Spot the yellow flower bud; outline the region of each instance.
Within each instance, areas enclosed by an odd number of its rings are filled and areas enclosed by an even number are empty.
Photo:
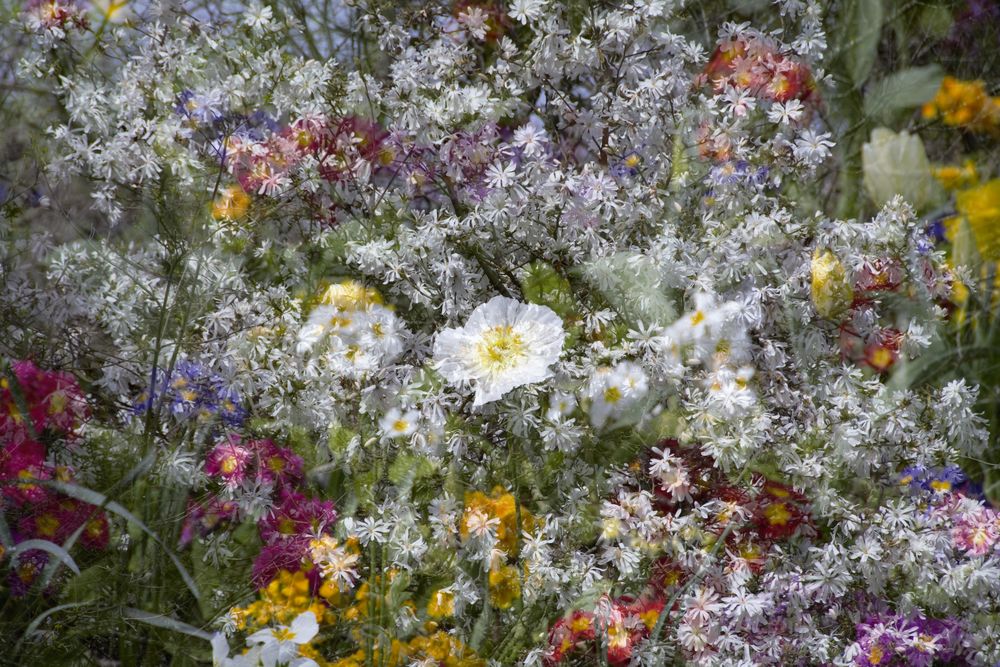
[[[848,308],[853,300],[853,289],[847,278],[845,269],[835,255],[829,250],[820,251],[818,248],[814,253],[811,266],[811,295],[813,304],[820,316],[827,318],[832,318]]]

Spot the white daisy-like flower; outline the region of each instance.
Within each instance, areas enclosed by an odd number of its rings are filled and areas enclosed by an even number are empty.
[[[398,408],[392,408],[383,415],[379,422],[380,428],[385,436],[389,438],[400,438],[407,437],[413,434],[416,430],[420,414],[416,411],[410,410],[404,413]]]
[[[602,368],[597,370],[591,378],[587,388],[587,396],[591,399],[590,414],[592,426],[601,429],[612,415],[619,415],[644,397],[648,390],[648,379],[642,368],[631,362],[622,362],[612,368]]]
[[[549,367],[560,357],[565,335],[561,319],[549,307],[522,303],[510,298],[497,296],[474,310],[464,327],[445,329],[439,333],[434,345],[434,360],[439,371],[446,380],[453,383],[472,382],[475,388],[475,407],[497,400],[516,387],[545,380],[553,374]]]

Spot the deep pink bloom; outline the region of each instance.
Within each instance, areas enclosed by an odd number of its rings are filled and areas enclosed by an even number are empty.
[[[303,494],[293,490],[283,489],[280,493],[280,500],[268,516],[260,520],[258,525],[262,540],[267,544],[305,537],[312,537],[330,531],[337,517],[332,501],[309,498]]]
[[[277,542],[264,547],[254,560],[252,571],[252,581],[257,588],[263,588],[277,575],[280,570],[297,571],[301,568],[309,553],[310,538],[306,537],[299,537]]]
[[[41,480],[49,480],[52,476],[52,470],[45,462],[46,453],[43,445],[32,440],[22,440],[16,443],[10,443],[0,451],[0,480],[7,482],[16,481],[16,484],[4,484],[2,488],[3,495],[18,505],[25,503],[41,503],[49,494],[47,488],[34,482]]]
[[[65,437],[73,437],[78,426],[89,417],[89,411],[82,392],[73,376],[63,372],[42,370],[29,360],[11,364],[18,386],[13,388],[5,377],[0,385],[0,440],[15,441],[30,437],[32,429],[37,436],[48,429]],[[30,425],[22,411],[21,407],[27,408]],[[23,405],[14,394],[15,389],[19,390]]]

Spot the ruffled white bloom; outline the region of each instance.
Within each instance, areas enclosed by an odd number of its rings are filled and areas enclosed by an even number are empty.
[[[631,362],[622,362],[612,368],[601,368],[592,376],[587,389],[587,396],[591,399],[590,415],[592,425],[596,428],[602,427],[612,415],[618,416],[645,396],[648,390],[648,379],[642,368]]]
[[[516,387],[545,380],[553,374],[549,367],[560,357],[565,335],[561,320],[549,307],[522,303],[506,297],[495,297],[474,310],[464,327],[443,329],[439,334],[434,345],[434,361],[439,371],[446,380],[456,383],[471,382],[475,388],[475,407],[497,400]]]

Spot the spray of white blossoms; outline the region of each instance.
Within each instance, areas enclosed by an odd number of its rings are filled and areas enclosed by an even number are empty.
[[[24,51],[18,76],[53,93],[60,111],[45,117],[52,220],[91,225],[66,241],[4,221],[2,349],[37,366],[11,365],[0,390],[4,531],[10,609],[81,605],[92,659],[129,664],[168,632],[196,635],[156,651],[228,665],[868,665],[995,664],[1000,658],[1000,519],[957,466],[986,442],[973,386],[909,386],[905,372],[945,319],[953,278],[908,202],[896,197],[870,220],[830,220],[801,193],[822,188],[836,130],[824,118],[827,59],[821,2],[779,0],[768,30],[725,22],[709,37],[689,28],[689,6],[670,0],[600,3],[525,0],[450,4],[357,2],[345,9],[360,57],[322,58],[307,17],[272,3],[201,15],[170,5],[31,1],[20,20],[35,47]],[[23,416],[63,414],[67,405],[33,389],[70,370],[88,406],[73,440]],[[84,189],[90,202],[66,210],[58,190]],[[93,552],[74,546],[96,515]],[[31,630],[55,637],[62,626],[39,622]]]

